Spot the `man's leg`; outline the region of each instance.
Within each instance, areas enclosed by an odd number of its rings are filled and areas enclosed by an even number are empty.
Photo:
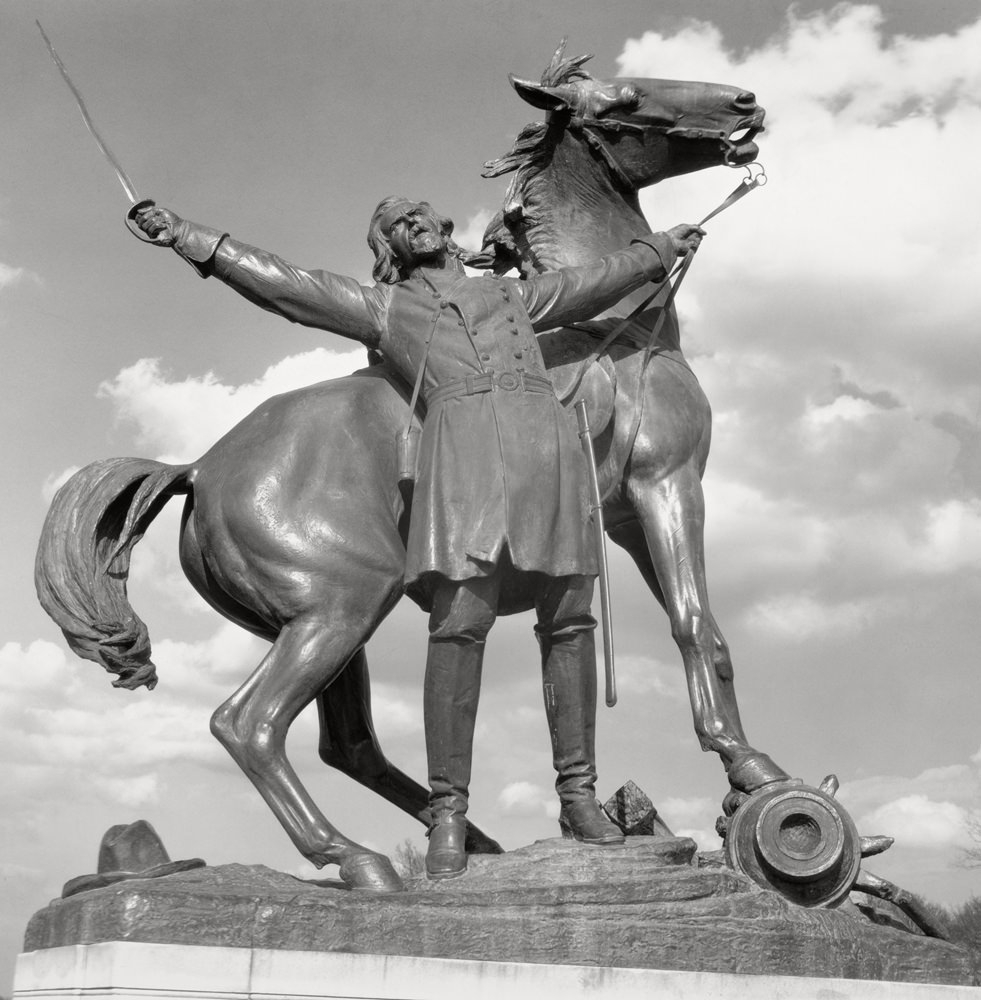
[[[597,692],[594,634],[596,623],[590,612],[593,584],[592,577],[572,576],[550,579],[537,600],[538,625],[536,629],[542,652],[543,684],[546,712],[553,748],[553,763],[557,773],[556,788],[561,802],[560,825],[563,835],[590,844],[616,844],[624,841],[623,833],[603,812],[595,798],[596,767],[595,762],[595,723]]]
[[[425,870],[433,878],[447,878],[462,874],[466,868],[465,838],[474,727],[478,703],[485,638],[496,617],[498,581],[495,576],[461,581],[441,580],[434,590],[424,692],[424,714],[430,789],[430,830]]]

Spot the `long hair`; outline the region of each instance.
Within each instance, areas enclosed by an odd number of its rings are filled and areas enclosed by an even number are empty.
[[[372,214],[367,237],[368,244],[375,256],[375,262],[372,274],[377,282],[393,284],[405,279],[409,275],[392,249],[388,233],[383,231],[380,223],[383,216],[389,208],[400,202],[409,202],[407,198],[396,196],[389,196],[381,201]],[[441,234],[447,240],[447,250],[450,255],[456,257],[466,256],[450,238],[454,227],[453,221],[436,213],[428,202],[416,202],[431,212],[436,220]]]

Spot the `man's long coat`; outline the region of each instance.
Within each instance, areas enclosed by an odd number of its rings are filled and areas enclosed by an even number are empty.
[[[407,547],[406,588],[425,607],[432,574],[456,580],[491,574],[504,554],[516,570],[555,577],[597,573],[594,543],[588,529],[585,463],[573,424],[554,395],[515,388],[523,375],[547,377],[535,333],[593,317],[648,280],[662,278],[673,258],[671,240],[659,233],[587,266],[565,268],[526,279],[468,277],[455,269],[419,269],[404,282],[368,286],[330,272],[300,270],[275,256],[187,222],[176,249],[204,274],[212,273],[254,303],[292,321],[350,337],[382,352],[410,385],[414,384],[431,336],[422,392],[427,404]],[[493,376],[495,391],[432,401],[437,389],[468,376]]]

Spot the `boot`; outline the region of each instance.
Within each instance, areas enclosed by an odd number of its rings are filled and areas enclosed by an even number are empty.
[[[426,865],[427,876],[434,879],[451,878],[463,874],[467,866],[465,838],[474,728],[479,694],[484,643],[468,641],[431,641],[429,645],[424,694],[424,714],[430,789],[430,826]]]
[[[596,671],[593,632],[589,630],[555,636],[540,635],[543,663],[543,684],[546,712],[553,747],[553,763],[557,774],[556,787],[561,803],[560,828],[564,837],[595,845],[623,844],[624,834],[606,815],[595,798],[596,767],[595,756]]]

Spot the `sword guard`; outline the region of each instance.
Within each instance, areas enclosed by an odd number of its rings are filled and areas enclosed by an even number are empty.
[[[147,208],[152,207],[157,203],[152,199],[144,199],[133,204],[127,213],[125,223],[130,232],[143,243],[160,244],[161,240],[150,236],[140,229],[135,220],[136,214]]]

